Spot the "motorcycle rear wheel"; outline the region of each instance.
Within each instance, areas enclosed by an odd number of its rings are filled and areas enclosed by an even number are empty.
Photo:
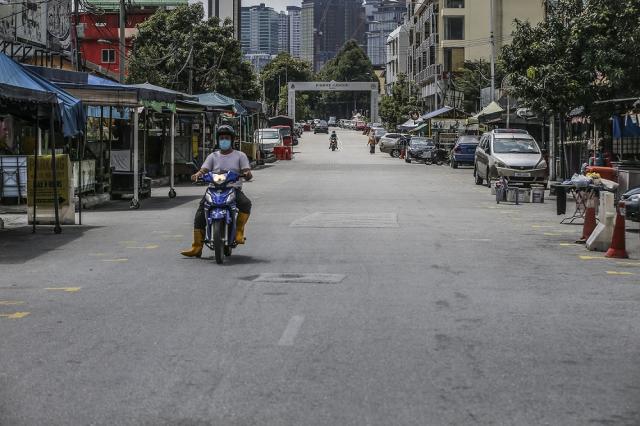
[[[217,264],[223,264],[224,260],[224,244],[223,237],[225,230],[224,223],[221,221],[215,221],[213,224],[213,238],[215,258]]]

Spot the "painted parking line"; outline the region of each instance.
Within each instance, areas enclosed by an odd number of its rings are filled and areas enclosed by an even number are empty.
[[[26,303],[23,301],[5,300],[0,300],[0,306],[9,306],[22,305]]]
[[[581,255],[580,254],[579,259],[584,260],[613,260],[613,259],[602,256],[595,256]]]
[[[0,314],[1,319],[2,318],[13,319],[20,319],[25,317],[29,315],[31,313],[29,312],[14,312],[16,313],[8,314]]]
[[[290,320],[281,337],[278,343],[279,346],[292,346],[304,320],[304,316],[298,315],[294,315]]]
[[[128,249],[155,249],[159,247],[159,245],[155,244],[147,244],[149,245],[139,246],[131,246],[125,247]]]
[[[110,262],[121,263],[128,262],[128,259],[126,258],[118,258],[114,259],[102,259],[103,262]]]
[[[45,288],[45,290],[52,291],[57,291],[73,293],[80,291],[81,287],[48,287],[50,288]]]
[[[625,267],[640,267],[640,263],[638,262],[616,262],[616,266],[617,265]]]
[[[630,276],[635,275],[634,273],[625,271],[607,271],[605,272],[609,275],[622,276]]]

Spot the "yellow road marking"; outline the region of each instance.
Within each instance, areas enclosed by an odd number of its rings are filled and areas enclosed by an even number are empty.
[[[582,260],[612,260],[603,256],[593,256],[581,255],[578,257]]]
[[[18,305],[22,305],[26,302],[20,301],[1,300],[0,301],[0,306],[7,306]]]
[[[80,287],[59,287],[55,288],[51,287],[52,288],[45,288],[45,290],[54,291],[73,292],[77,292],[82,288]]]
[[[621,275],[626,276],[635,275],[634,273],[630,272],[625,272],[627,271],[622,272],[618,271],[607,271],[605,272],[609,275]]]
[[[101,261],[106,262],[126,262],[129,260],[126,258],[117,258],[115,259],[104,259]]]
[[[569,247],[583,247],[583,245],[581,245],[573,243],[559,243],[560,246]]]
[[[560,236],[563,234],[558,233],[544,232],[543,235],[548,236]]]
[[[23,318],[29,315],[31,313],[29,312],[16,312],[12,314],[0,314],[0,317],[2,317],[10,319],[18,319]]]
[[[140,246],[131,246],[125,247],[128,249],[155,249],[159,247],[159,245],[153,244],[148,244],[150,245]]]
[[[640,266],[640,263],[636,262],[616,262],[617,265],[631,267],[635,267]]]

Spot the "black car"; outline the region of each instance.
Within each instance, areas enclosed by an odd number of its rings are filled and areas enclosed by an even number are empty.
[[[414,160],[420,161],[424,161],[425,153],[429,153],[435,149],[435,144],[433,139],[425,137],[413,136],[408,141],[407,152],[405,156],[405,162],[410,163]]]
[[[327,122],[323,120],[321,120],[321,121],[317,123],[314,129],[314,134],[320,133],[324,133],[328,134],[329,132],[329,130]]]

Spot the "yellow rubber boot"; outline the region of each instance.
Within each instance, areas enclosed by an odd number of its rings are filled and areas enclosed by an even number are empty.
[[[201,257],[202,252],[204,243],[204,236],[205,232],[201,229],[194,229],[193,236],[193,242],[192,246],[190,250],[182,251],[181,254],[187,257]]]
[[[237,218],[237,222],[236,243],[239,244],[244,244],[245,242],[244,232],[245,226],[248,221],[250,215],[246,213],[239,213]]]

